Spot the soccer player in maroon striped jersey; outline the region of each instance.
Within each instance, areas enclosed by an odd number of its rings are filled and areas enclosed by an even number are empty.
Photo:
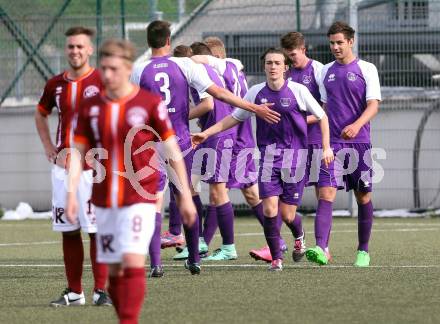
[[[196,218],[196,210],[192,201],[185,167],[166,108],[160,97],[140,88],[129,81],[135,54],[134,45],[122,40],[108,40],[102,46],[99,52],[100,69],[105,89],[98,95],[85,102],[79,111],[75,133],[75,147],[83,157],[87,148],[98,148],[94,165],[97,174],[106,175],[93,183],[92,201],[96,208],[96,215],[98,227],[98,260],[108,264],[110,272],[109,289],[120,323],[137,323],[143,302],[146,284],[145,279],[145,259],[150,241],[155,230],[156,206],[159,176],[159,161],[155,142],[162,141],[162,147],[170,158],[169,162],[177,177],[176,187],[181,193],[176,197],[184,225],[192,226]],[[70,186],[67,198],[67,217],[72,224],[77,222],[78,201],[75,192],[77,188],[82,165],[76,153],[72,155]]]
[[[36,111],[35,116],[36,126],[47,157],[52,164],[52,182],[53,230],[62,233],[63,251],[65,268],[68,285],[60,298],[51,302],[52,306],[85,305],[85,300],[81,282],[83,267],[84,253],[80,229],[89,234],[90,240],[90,255],[95,283],[94,287],[93,304],[98,305],[111,305],[111,302],[104,290],[107,273],[107,266],[96,262],[96,246],[95,241],[96,225],[93,207],[90,202],[92,170],[85,170],[82,174],[79,188],[77,192],[80,203],[79,214],[79,223],[71,224],[65,219],[66,175],[66,158],[65,149],[71,148],[73,132],[73,116],[83,100],[96,95],[102,87],[99,71],[90,66],[89,59],[93,52],[91,38],[93,34],[92,30],[80,26],[68,29],[65,34],[66,38],[65,53],[69,65],[69,69],[49,80],[46,85]],[[58,111],[59,119],[55,145],[51,140],[48,122],[48,116],[54,108]]]

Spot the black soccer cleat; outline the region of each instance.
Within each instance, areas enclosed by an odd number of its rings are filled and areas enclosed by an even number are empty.
[[[164,273],[163,266],[153,266],[150,271],[148,275],[149,278],[160,278],[164,276]]]
[[[98,289],[94,291],[93,298],[93,304],[96,306],[112,306],[112,302],[109,296],[105,291]]]
[[[192,275],[199,275],[201,271],[201,268],[199,263],[189,263],[187,259],[184,264],[185,268],[189,270],[190,271]]]

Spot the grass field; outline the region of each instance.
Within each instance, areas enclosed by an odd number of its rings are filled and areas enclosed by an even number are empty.
[[[440,323],[440,219],[379,219],[375,221],[370,247],[373,266],[367,269],[359,269],[352,267],[357,236],[357,224],[355,219],[335,219],[331,243],[331,249],[334,259],[331,265],[320,268],[304,261],[294,265],[289,253],[285,257],[285,270],[280,273],[269,273],[266,269],[267,265],[252,260],[247,253],[250,248],[261,246],[264,242],[261,229],[255,220],[250,218],[239,218],[236,222],[236,237],[239,259],[232,262],[210,263],[204,262],[201,276],[191,276],[180,263],[170,260],[174,252],[170,249],[164,251],[165,277],[161,279],[148,280],[148,297],[144,305],[141,323]],[[60,294],[65,285],[59,236],[51,231],[49,221],[1,222],[0,223],[0,323],[117,323],[112,308],[98,308],[90,306],[92,283],[90,267],[85,268],[84,286],[88,305],[80,308],[53,309],[48,306],[49,301]],[[313,219],[305,219],[309,245],[313,242]],[[221,240],[216,236],[212,248],[217,247]],[[285,237],[290,238],[287,232],[283,232]]]

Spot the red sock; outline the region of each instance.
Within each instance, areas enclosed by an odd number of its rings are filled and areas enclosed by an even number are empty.
[[[120,278],[121,282],[118,299],[119,305],[119,314],[120,324],[137,324],[139,315],[143,304],[144,296],[146,289],[145,268],[126,268],[124,271],[123,277]]]
[[[77,234],[71,235],[62,234],[63,242],[63,249],[65,269],[68,284],[68,288],[69,288],[74,292],[80,294],[82,291],[81,279],[83,270],[83,264],[84,256],[83,245],[81,235],[79,232]]]
[[[115,309],[119,317],[119,297],[121,284],[122,282],[121,277],[117,276],[114,277],[110,275],[109,280],[108,292],[112,300]]]
[[[100,289],[101,290],[105,290],[105,286],[108,274],[108,269],[107,265],[102,263],[98,263],[96,258],[97,258],[96,235],[94,234],[89,234],[90,240],[90,257],[92,265],[92,268],[94,280],[94,290]]]

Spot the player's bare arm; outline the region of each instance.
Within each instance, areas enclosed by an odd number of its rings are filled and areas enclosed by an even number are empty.
[[[258,105],[252,103],[244,100],[236,96],[229,91],[223,88],[219,87],[215,85],[211,85],[206,91],[211,95],[220,100],[226,102],[234,107],[238,107],[256,114],[256,116],[262,119],[271,124],[278,123],[280,119],[280,114],[270,109],[273,104],[270,103]]]
[[[367,100],[367,106],[365,110],[361,115],[355,122],[351,124],[346,126],[341,133],[341,137],[344,139],[351,139],[355,138],[358,134],[361,128],[371,120],[372,120],[378,112],[379,106],[379,101],[375,99]]]
[[[322,158],[324,162],[327,167],[334,159],[334,154],[332,148],[331,150],[330,141],[330,137],[329,124],[327,115],[324,115],[319,122],[320,127],[322,135],[322,141],[323,153]]]
[[[42,114],[39,110],[36,110],[35,115],[35,121],[37,130],[41,141],[44,147],[45,153],[47,158],[49,162],[54,163],[56,159],[57,155],[57,149],[51,140],[48,120],[47,116]]]
[[[195,206],[193,202],[188,178],[187,179],[186,169],[181,151],[174,136],[172,136],[163,142],[166,153],[170,158],[169,160],[171,166],[174,170],[180,183],[181,189],[180,195],[176,196],[183,223],[191,227],[195,221],[197,213]]]
[[[82,157],[85,156],[86,146],[80,143],[75,143],[74,149],[71,151],[70,158],[69,168],[68,187],[66,203],[66,217],[69,222],[73,224],[77,223],[78,202],[77,197],[78,186],[83,169],[82,164]]]
[[[189,120],[190,120],[201,117],[202,116],[208,112],[213,110],[214,108],[214,101],[212,97],[206,97],[208,98],[203,98],[199,104],[189,110]]]
[[[195,62],[201,64],[209,64],[209,60],[207,55],[194,55],[190,58]]]
[[[195,147],[205,141],[211,136],[231,128],[239,124],[241,122],[240,121],[231,116],[228,116],[224,118],[219,122],[207,129],[203,132],[194,134],[191,137],[191,139],[193,147]]]

